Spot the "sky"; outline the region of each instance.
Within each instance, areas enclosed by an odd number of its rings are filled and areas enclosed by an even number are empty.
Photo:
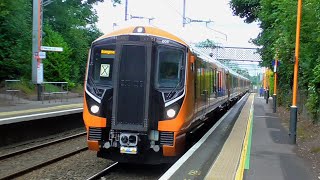
[[[250,39],[256,38],[260,31],[257,23],[247,24],[242,19],[237,16],[233,16],[232,11],[229,5],[229,0],[186,0],[186,17],[195,20],[211,20],[212,22],[207,24],[208,28],[206,27],[206,23],[189,23],[182,27],[183,7],[183,0],[128,0],[128,21],[125,21],[125,0],[122,0],[122,4],[116,5],[115,8],[110,0],[105,0],[105,1],[94,6],[99,17],[97,25],[100,30],[104,33],[108,33],[120,28],[131,25],[148,25],[149,21],[146,19],[131,19],[131,16],[137,16],[155,19],[151,21],[151,25],[161,28],[174,34],[188,42],[194,43],[203,41],[209,39],[224,46],[249,47],[257,47],[250,43],[249,44]],[[112,26],[115,22],[118,26]]]

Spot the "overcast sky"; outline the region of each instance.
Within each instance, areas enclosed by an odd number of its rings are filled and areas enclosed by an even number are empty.
[[[111,0],[104,0],[106,1],[95,6],[99,17],[98,27],[104,34],[113,31],[113,23],[118,24],[115,29],[126,26],[129,24],[137,25],[138,24],[148,24],[148,20],[130,19],[130,15],[135,16],[142,16],[155,19],[151,21],[151,25],[162,28],[179,36],[189,42],[198,42],[206,39],[210,39],[216,42],[221,43],[225,46],[252,47],[256,47],[248,42],[252,38],[256,38],[260,31],[257,24],[247,24],[242,21],[244,20],[232,15],[232,11],[229,6],[229,0],[186,0],[186,17],[196,20],[211,20],[214,22],[209,24],[207,29],[205,23],[196,23],[186,24],[185,28],[182,28],[183,0],[128,0],[128,7],[129,21],[125,22],[124,20],[125,14],[125,0],[121,0],[122,4],[113,7]]]

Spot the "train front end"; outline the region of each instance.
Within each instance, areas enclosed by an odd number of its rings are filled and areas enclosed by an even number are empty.
[[[87,140],[89,149],[99,152],[97,156],[122,162],[151,163],[153,164],[166,162],[181,153],[183,142],[178,140],[179,134],[179,130],[184,123],[184,114],[180,112],[185,98],[186,88],[185,86],[186,82],[187,46],[172,39],[153,35],[145,31],[157,32],[160,31],[152,27],[149,31],[144,27],[133,27],[101,38],[92,43],[91,49],[89,55],[86,74],[83,116],[88,133]]]

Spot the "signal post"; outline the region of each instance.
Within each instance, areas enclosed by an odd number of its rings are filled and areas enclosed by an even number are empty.
[[[295,54],[294,74],[293,85],[293,92],[292,105],[290,111],[290,120],[289,135],[290,141],[292,144],[296,144],[296,139],[297,119],[297,100],[298,82],[298,78],[299,58],[300,38],[300,25],[302,10],[302,0],[298,0],[297,15],[296,37]]]

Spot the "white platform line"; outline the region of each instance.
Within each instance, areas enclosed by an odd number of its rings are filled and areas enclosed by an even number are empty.
[[[234,109],[235,105],[218,121],[215,124],[202,138],[185,153],[174,165],[169,168],[167,172],[160,177],[159,180],[168,180],[191,156],[207,139],[210,135],[220,124],[233,109]],[[236,104],[240,103],[245,96],[243,96]]]
[[[83,110],[83,108],[74,108],[76,109],[72,109],[57,111],[52,112],[40,113],[28,115],[19,116],[6,118],[1,118],[0,120],[0,124],[6,124],[2,122],[5,122],[3,121],[16,120],[26,118],[30,118],[39,116],[54,115],[52,114],[64,113],[68,112],[75,111]]]

